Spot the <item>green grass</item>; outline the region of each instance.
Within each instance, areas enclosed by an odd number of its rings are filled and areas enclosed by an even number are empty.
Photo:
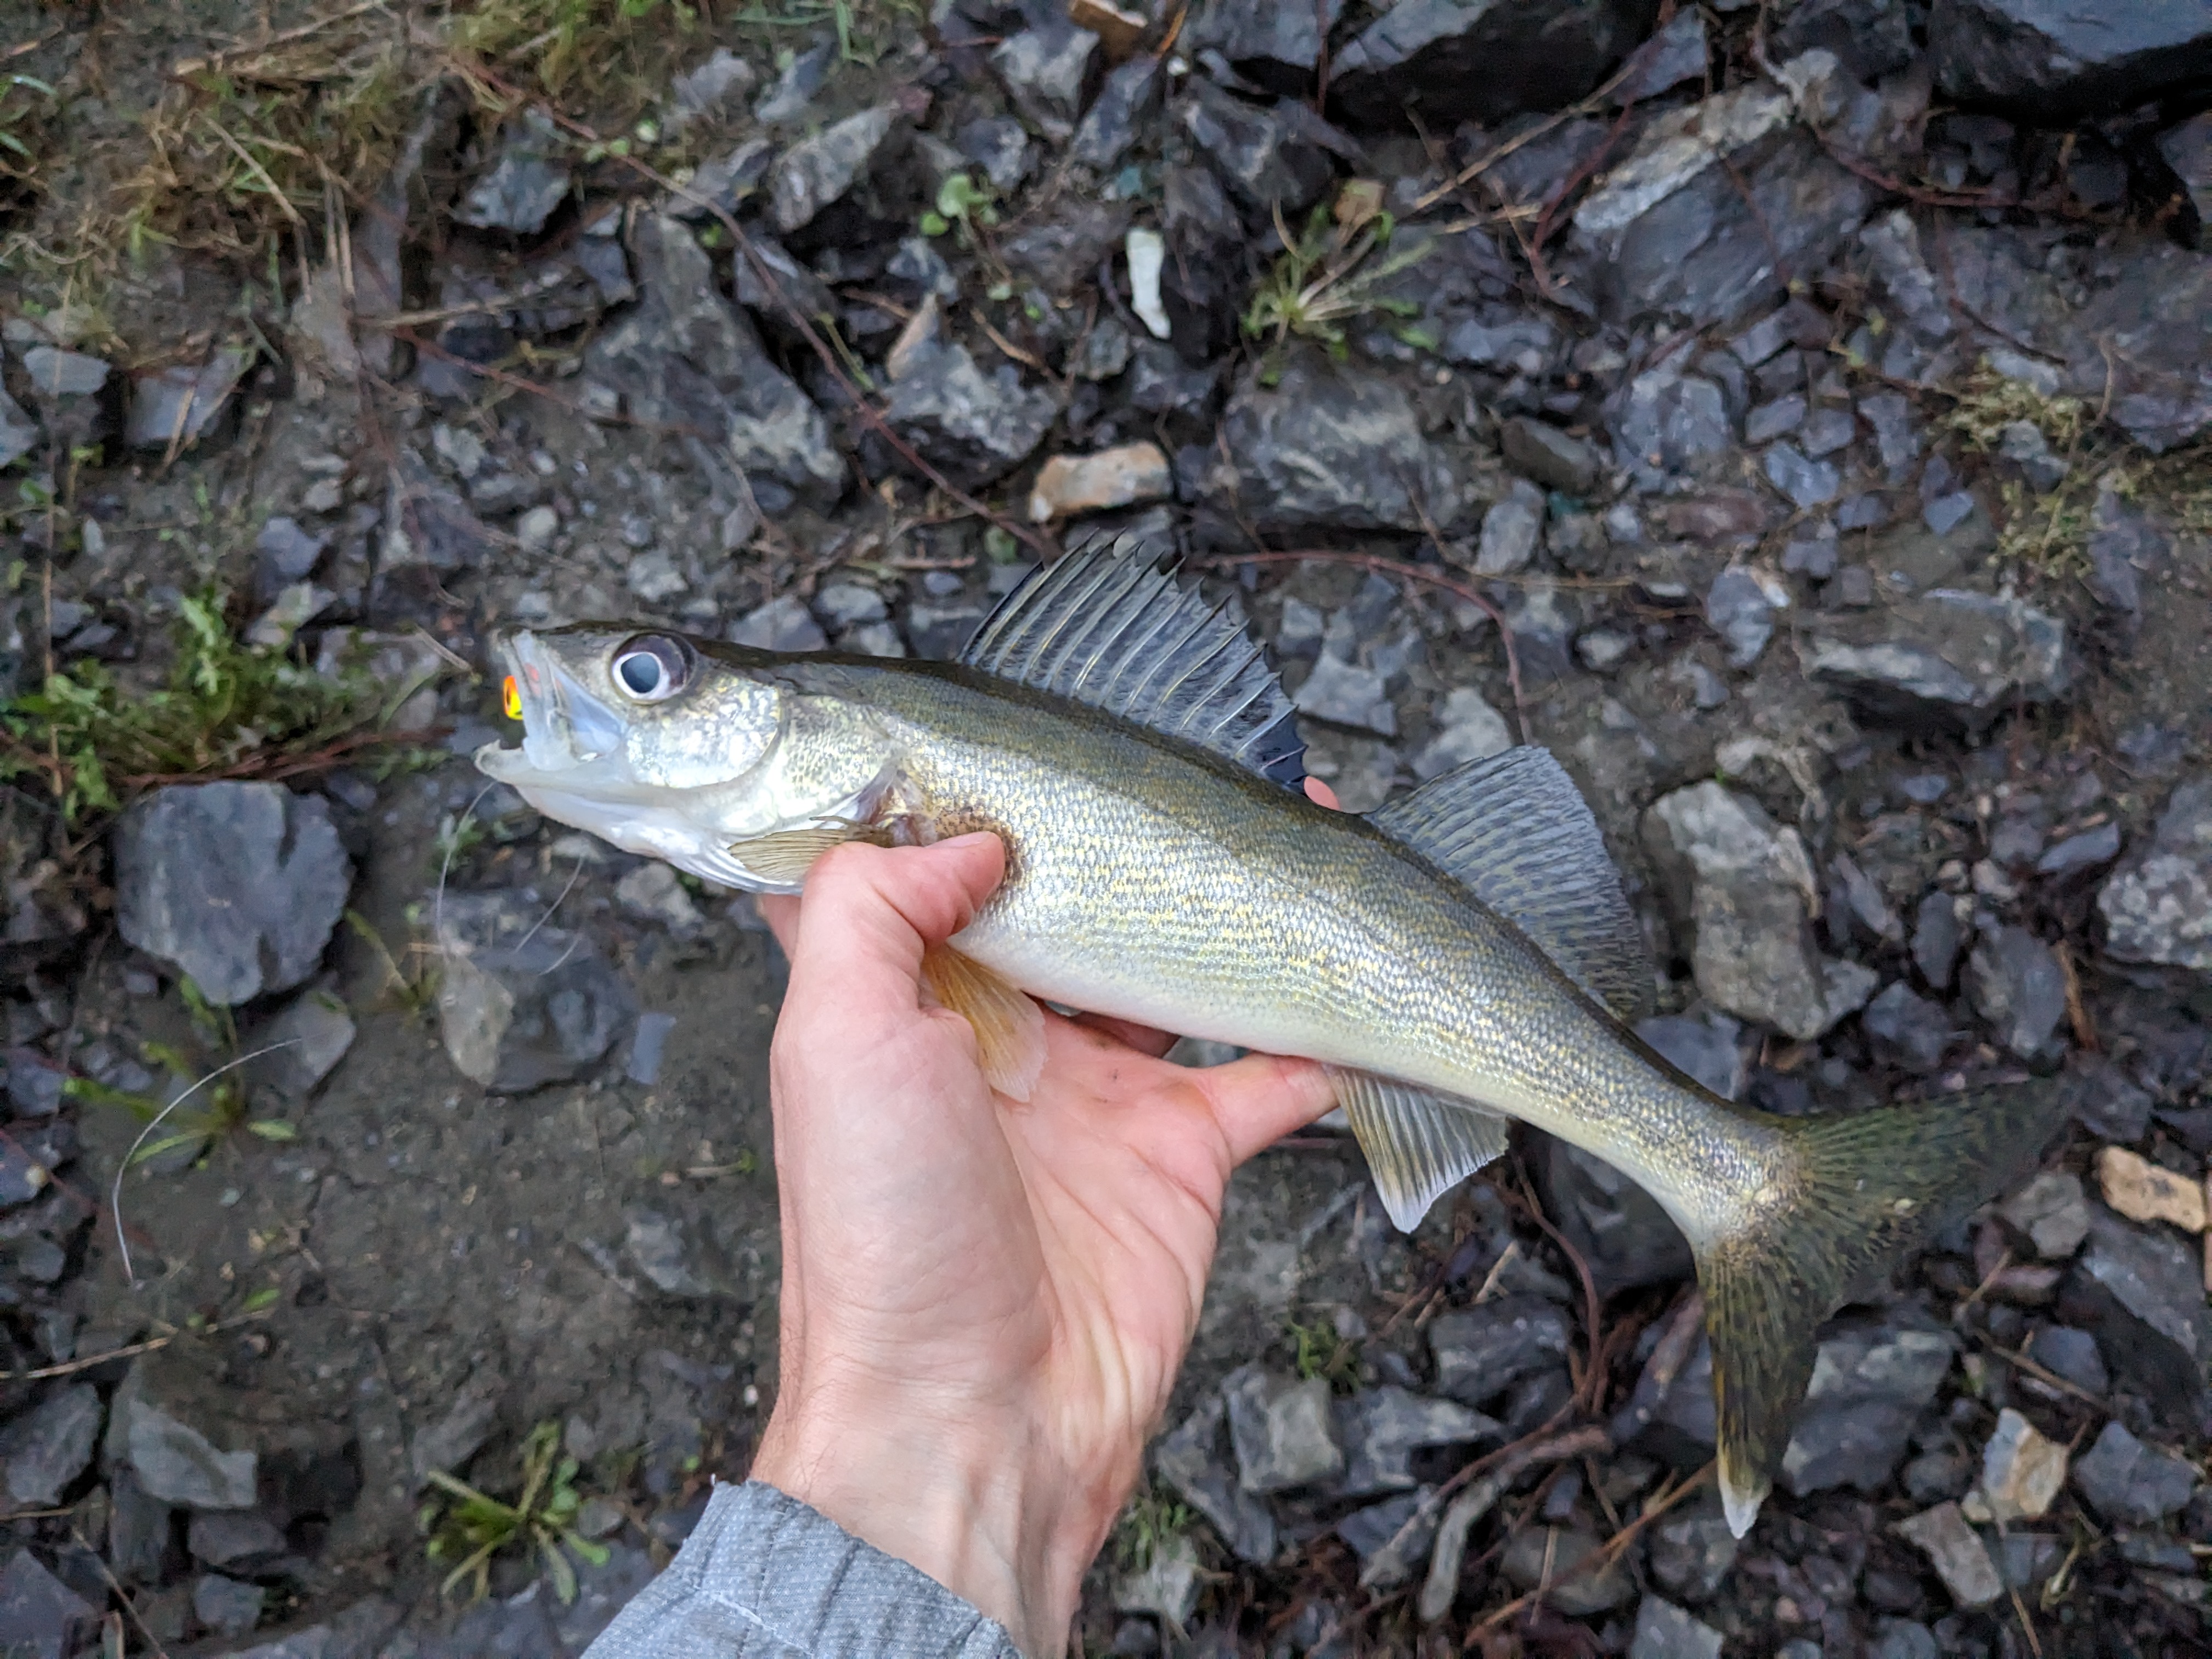
[[[73,1100],[123,1109],[157,1133],[143,1133],[130,1155],[129,1164],[142,1165],[180,1150],[191,1150],[196,1161],[235,1134],[244,1133],[265,1141],[287,1142],[296,1139],[296,1127],[281,1120],[252,1118],[245,1079],[240,1071],[222,1069],[223,1062],[190,1055],[173,1045],[149,1042],[143,1046],[146,1060],[169,1073],[173,1084],[168,1099],[111,1088],[87,1077],[72,1077],[64,1083],[64,1093]],[[210,1003],[189,976],[179,981],[179,988],[203,1053],[236,1057],[238,1042],[234,1014],[228,1007]],[[182,1080],[196,1077],[201,1081],[187,1085]]]
[[[2125,444],[2099,428],[2090,407],[2077,397],[2046,395],[2028,383],[2007,378],[1984,364],[1973,372],[1956,393],[1958,401],[1945,422],[1977,454],[1997,454],[2010,428],[2023,422],[2039,431],[2051,453],[2069,464],[2067,474],[2051,490],[2038,495],[2018,478],[2001,484],[1998,560],[2049,580],[2081,576],[2088,568],[2087,545],[2094,529],[2093,511],[2100,481],[2120,462]],[[2132,483],[2124,467],[2117,481],[2125,493]]]
[[[0,780],[32,779],[52,794],[72,827],[118,812],[137,792],[168,782],[292,775],[343,754],[396,738],[378,729],[416,686],[392,697],[363,672],[322,676],[288,653],[246,647],[230,633],[221,594],[212,591],[181,600],[171,640],[171,663],[165,680],[153,687],[125,683],[102,663],[86,659],[50,676],[40,689],[0,706]]]
[[[572,1528],[583,1498],[575,1483],[580,1467],[576,1459],[562,1454],[560,1425],[549,1420],[533,1429],[524,1444],[521,1491],[511,1502],[491,1497],[445,1471],[430,1471],[427,1478],[447,1496],[426,1504],[419,1519],[428,1535],[428,1557],[435,1565],[453,1564],[441,1586],[448,1596],[465,1583],[471,1586],[473,1599],[481,1600],[489,1593],[490,1565],[503,1551],[518,1550],[539,1556],[562,1604],[573,1603],[579,1586],[568,1552],[595,1565],[604,1565],[611,1553],[605,1547],[581,1537]]]
[[[1125,1575],[1140,1574],[1150,1567],[1161,1552],[1189,1532],[1196,1519],[1190,1509],[1149,1483],[1139,1486],[1115,1524],[1109,1546],[1115,1565]]]
[[[1293,335],[1318,342],[1337,357],[1346,354],[1347,324],[1364,317],[1380,314],[1404,320],[1419,313],[1418,302],[1382,292],[1382,286],[1423,259],[1434,245],[1425,240],[1397,244],[1394,219],[1381,208],[1382,186],[1369,180],[1351,180],[1341,187],[1332,203],[1315,207],[1302,234],[1294,237],[1278,213],[1276,225],[1285,251],[1258,287],[1242,321],[1247,336],[1269,338],[1278,348]]]
[[[1338,1334],[1333,1321],[1325,1316],[1309,1322],[1291,1321],[1285,1331],[1292,1348],[1293,1367],[1302,1380],[1322,1378],[1328,1382],[1334,1392],[1346,1395],[1357,1391],[1359,1380],[1359,1355],[1357,1343]]]

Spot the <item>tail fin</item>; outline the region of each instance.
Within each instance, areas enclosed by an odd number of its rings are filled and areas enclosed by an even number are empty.
[[[2034,1162],[2063,1113],[2055,1086],[2033,1083],[1953,1096],[1936,1102],[1806,1120],[1773,1120],[1793,1150],[1786,1190],[1758,1207],[1756,1221],[1699,1250],[1697,1272],[1705,1297],[1717,1413],[1719,1480],[1729,1524],[1739,1538],[1747,1532],[1778,1467],[1813,1369],[1817,1328],[1840,1305],[1876,1285],[1907,1252],[1960,1219]]]

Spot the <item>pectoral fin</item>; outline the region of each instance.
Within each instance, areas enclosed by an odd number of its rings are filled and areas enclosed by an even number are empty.
[[[878,845],[890,845],[886,830],[868,825],[837,823],[773,833],[734,842],[727,849],[729,854],[752,873],[777,884],[799,885],[816,860],[836,846],[859,840]]]
[[[924,951],[921,979],[931,998],[939,1006],[961,1015],[975,1031],[982,1074],[993,1089],[1018,1101],[1027,1102],[1045,1062],[1044,1016],[1037,1003],[998,973],[948,945],[934,945]]]
[[[1392,1221],[1402,1231],[1412,1231],[1437,1198],[1468,1175],[1504,1153],[1510,1136],[1510,1121],[1471,1103],[1361,1071],[1331,1066],[1328,1073]]]

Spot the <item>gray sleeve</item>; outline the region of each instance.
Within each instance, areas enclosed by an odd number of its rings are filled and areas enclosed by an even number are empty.
[[[819,1513],[769,1485],[750,1482],[717,1489],[700,1522],[669,1567],[635,1596],[588,1650],[584,1659],[830,1659],[830,1656],[897,1656],[907,1659],[1020,1659],[1003,1628],[930,1577],[861,1541]]]

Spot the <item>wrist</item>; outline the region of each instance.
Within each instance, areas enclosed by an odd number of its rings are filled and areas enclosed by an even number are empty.
[[[1075,1613],[1081,1578],[1117,1505],[1095,1518],[1080,1483],[1054,1466],[1016,1416],[970,1408],[936,1416],[917,1413],[911,1388],[880,1398],[819,1389],[781,1396],[765,1429],[750,1474],[815,1509],[878,1550],[912,1565],[999,1622],[1025,1656],[1058,1659]]]

